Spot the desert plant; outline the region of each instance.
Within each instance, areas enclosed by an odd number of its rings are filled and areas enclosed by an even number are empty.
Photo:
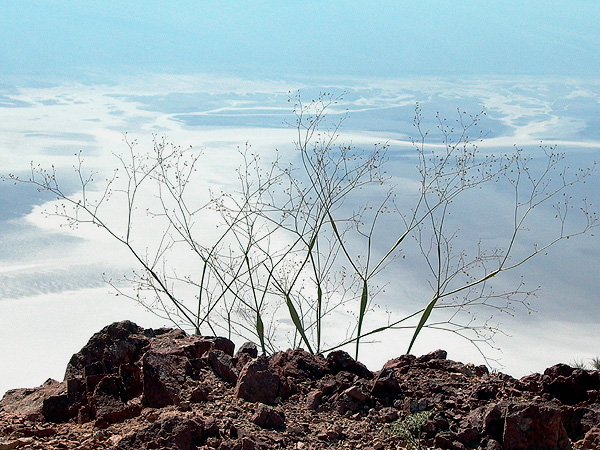
[[[587,368],[587,364],[584,360],[578,359],[574,359],[569,365],[574,368],[581,369],[585,369]]]
[[[304,345],[310,352],[325,352],[353,343],[356,358],[363,339],[386,330],[414,328],[408,351],[424,328],[442,329],[465,338],[481,350],[499,329],[486,320],[480,326],[474,322],[475,311],[482,309],[512,313],[515,303],[529,308],[528,299],[537,290],[527,288],[521,280],[514,288],[495,291],[491,284],[493,277],[517,269],[558,242],[586,233],[599,223],[584,198],[577,221],[570,220],[575,210],[568,190],[588,177],[596,166],[568,173],[554,148],[544,148],[543,163],[537,171],[522,150],[498,155],[480,153],[477,144],[481,138],[476,132],[481,115],[470,116],[459,110],[456,122],[437,118],[437,133],[442,142],[429,145],[430,132],[425,129],[421,110],[417,104],[414,125],[418,137],[414,142],[419,179],[415,191],[399,192],[385,172],[387,144],[365,149],[337,143],[343,119],[328,122],[327,110],[342,98],[326,94],[305,105],[299,95],[294,98],[296,158],[286,162],[279,157],[265,163],[249,145],[239,151],[238,190],[198,195],[199,165],[203,154],[171,144],[164,138],[155,137],[152,152],[144,154],[125,136],[128,152],[117,156],[120,165],[100,189],[92,173],[86,174],[81,153],[74,168],[82,190],[70,196],[61,189],[55,171],[32,165],[30,177],[6,176],[15,183],[29,183],[56,196],[55,209],[47,214],[63,218],[72,228],[89,223],[98,227],[127,249],[141,269],[123,279],[135,287],[133,294],[117,280],[108,280],[120,294],[131,298],[180,327],[238,335],[258,342],[264,354],[279,348],[275,333],[278,315],[285,314],[293,326],[292,343]],[[471,245],[459,240],[459,225],[450,219],[463,198],[502,183],[512,191],[511,219],[500,238],[505,240],[501,245],[485,245],[483,239],[472,237]],[[386,285],[390,270],[401,270],[401,264],[418,257],[432,295],[426,303],[407,316],[393,317],[379,327],[364,329],[374,297]],[[529,244],[523,239],[535,222],[534,213],[545,203],[554,204],[555,234],[541,241]],[[354,318],[348,322],[347,334],[331,344],[323,335],[336,311],[354,311]],[[151,223],[158,230],[152,243],[133,238]],[[121,200],[125,214],[118,220],[109,220],[108,213]],[[219,223],[210,233],[201,227],[211,220]],[[434,313],[449,313],[433,321]],[[186,260],[179,266],[175,255]],[[415,201],[406,206],[407,197]]]
[[[574,368],[582,369],[587,370],[587,369],[596,370],[600,370],[600,357],[594,357],[589,360],[589,363],[587,362],[583,359],[576,359],[572,361],[569,365]]]
[[[409,450],[419,450],[424,448],[420,442],[422,429],[425,424],[434,411],[421,411],[407,416],[403,419],[395,421],[385,426],[385,431],[390,435],[398,437],[403,441]]]

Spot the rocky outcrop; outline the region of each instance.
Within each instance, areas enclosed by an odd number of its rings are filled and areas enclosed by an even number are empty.
[[[280,376],[270,368],[268,358],[263,356],[248,362],[241,372],[234,392],[236,397],[243,399],[250,402],[260,402],[266,404],[273,404],[278,397],[282,385]]]
[[[441,449],[521,450],[540,449],[600,449],[600,373],[557,364],[541,374],[533,374],[518,380],[503,374],[490,374],[486,367],[449,360],[442,349],[419,357],[404,355],[388,361],[380,371],[372,372],[341,350],[323,357],[297,349],[260,357],[255,345],[247,342],[234,355],[234,344],[226,338],[191,336],[174,329],[144,329],[127,321],[111,324],[96,334],[69,362],[63,382],[50,380],[36,388],[9,391],[0,403],[0,447],[116,449],[136,448],[199,449],[343,448],[349,440],[348,448],[386,449],[406,444],[406,437],[394,432],[393,425],[419,414],[425,418],[418,435],[423,446]]]
[[[475,440],[471,442],[457,435],[456,440],[464,444],[477,443],[477,436],[486,436],[490,439],[502,444],[502,448],[506,450],[514,450],[538,448],[558,449],[563,450],[572,448],[571,444],[562,420],[562,413],[561,408],[551,402],[539,403],[529,402],[501,401],[501,402],[478,408],[469,415],[466,421],[467,425],[463,430],[476,430],[471,435]]]

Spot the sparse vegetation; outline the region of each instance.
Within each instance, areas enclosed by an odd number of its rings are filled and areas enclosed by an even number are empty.
[[[595,357],[587,361],[584,359],[576,359],[572,361],[569,365],[572,367],[581,369],[590,370],[600,370],[600,357]]]
[[[54,170],[32,165],[30,178],[4,177],[16,183],[28,183],[58,198],[49,215],[62,218],[72,227],[90,224],[100,228],[132,255],[139,268],[121,280],[107,280],[119,294],[131,298],[182,328],[241,337],[259,343],[263,353],[272,353],[283,345],[302,346],[313,353],[326,352],[352,343],[356,358],[363,340],[386,330],[414,328],[407,353],[424,328],[443,330],[466,339],[482,352],[500,330],[489,320],[495,311],[512,314],[517,304],[530,311],[529,298],[538,291],[521,280],[509,288],[492,286],[492,280],[523,265],[561,241],[589,232],[599,221],[585,198],[576,203],[569,189],[582,182],[595,170],[595,166],[570,172],[554,148],[543,148],[542,161],[534,164],[522,150],[497,155],[480,152],[477,145],[482,136],[476,129],[481,115],[472,116],[460,111],[454,122],[437,117],[436,138],[431,138],[417,104],[414,122],[417,177],[410,190],[400,190],[386,172],[388,146],[382,143],[368,149],[337,143],[343,119],[328,122],[326,111],[341,98],[327,94],[305,105],[299,95],[289,100],[295,104],[296,154],[289,162],[279,157],[266,162],[249,146],[239,152],[238,191],[212,191],[209,198],[199,195],[202,154],[168,143],[165,138],[156,138],[151,153],[139,152],[135,141],[125,138],[128,153],[117,155],[119,166],[103,185],[95,181],[96,173],[87,172],[80,153],[75,169],[81,188],[77,195],[66,195]],[[507,225],[493,240],[474,235],[460,241],[460,224],[452,220],[471,193],[490,195],[489,185],[502,185],[512,193],[510,220],[497,222],[494,226]],[[366,328],[376,295],[394,282],[406,263],[423,271],[416,276],[431,293],[412,314],[396,317],[391,307],[386,323]],[[531,238],[539,219],[535,214],[546,204],[554,210],[554,229],[549,221],[543,223],[545,234]],[[288,345],[276,340],[277,319],[284,315],[293,326]],[[346,336],[326,336],[324,332],[334,325],[339,329],[342,315],[345,319]],[[139,237],[150,225],[155,231],[152,243]],[[218,221],[216,229],[205,230],[207,218]],[[110,218],[110,211],[123,210],[121,219]],[[123,280],[134,287],[133,292],[124,287]],[[483,310],[485,319],[476,321]]]
[[[586,369],[587,364],[584,360],[576,359],[569,364],[569,365],[574,368],[582,369]]]
[[[422,411],[407,416],[403,419],[395,421],[385,426],[386,432],[391,435],[396,436],[403,440],[409,450],[420,450],[424,448],[420,443],[421,433],[423,427],[431,415],[435,411]]]

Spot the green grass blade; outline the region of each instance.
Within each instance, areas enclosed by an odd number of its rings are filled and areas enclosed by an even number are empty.
[[[316,324],[317,332],[317,352],[319,352],[321,347],[321,336],[322,314],[322,296],[323,298],[322,289],[319,281],[317,288],[317,320]]]
[[[266,354],[266,350],[264,334],[264,324],[261,315],[259,311],[257,311],[256,326],[256,328],[259,340],[261,346],[261,350],[263,355]]]
[[[363,287],[361,297],[359,312],[357,334],[358,338],[356,341],[355,359],[358,359],[361,332],[368,301],[368,289],[367,280],[363,280]]]
[[[407,354],[410,354],[411,350],[416,339],[419,334],[429,318],[436,304],[440,297],[436,296],[429,303],[423,312],[423,313],[411,340],[410,344],[407,351]]]
[[[303,326],[299,316],[296,309],[293,304],[291,299],[287,293],[285,294],[286,302],[287,306],[292,320],[296,328],[303,340],[307,347],[308,351],[312,354],[314,354],[314,352],[307,337]]]

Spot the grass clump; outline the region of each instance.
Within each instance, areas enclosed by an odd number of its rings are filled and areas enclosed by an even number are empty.
[[[385,427],[385,431],[390,435],[398,437],[404,441],[408,449],[413,450],[419,450],[424,448],[420,442],[422,428],[434,411],[422,411],[408,416],[403,419],[392,422]]]
[[[600,357],[594,357],[587,362],[583,359],[577,359],[573,360],[570,364],[571,367],[580,369],[589,370],[600,370]]]
[[[573,359],[569,365],[574,368],[579,369],[586,369],[587,365],[587,364],[584,360],[580,359]]]

